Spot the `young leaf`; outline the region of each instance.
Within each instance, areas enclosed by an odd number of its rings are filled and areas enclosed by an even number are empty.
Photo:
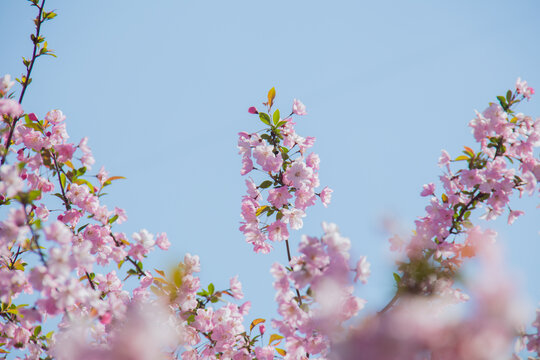
[[[273,87],[269,90],[268,95],[268,106],[272,108],[274,97],[275,99],[276,91],[274,87]]]
[[[276,110],[273,115],[273,121],[274,125],[278,126],[277,125],[279,122],[280,118],[280,114],[279,109],[276,109]]]
[[[267,211],[268,207],[267,205],[264,205],[260,207],[256,210],[256,216],[258,216],[264,212]]]
[[[267,320],[260,318],[256,318],[258,319],[253,320],[251,324],[250,325],[250,330],[251,332],[253,328],[257,325],[261,323],[263,323]]]
[[[265,124],[270,126],[271,125],[270,120],[270,118],[268,114],[260,112],[259,115],[260,120]]]
[[[269,343],[267,344],[271,345],[274,342],[280,340],[284,338],[283,336],[277,334],[273,334],[270,336]],[[276,343],[276,345],[279,344],[280,341]]]
[[[166,278],[166,275],[164,271],[156,269],[154,269],[154,271],[163,277]]]
[[[471,156],[472,157],[474,157],[475,153],[474,152],[470,147],[464,146],[465,152]]]
[[[454,158],[454,161],[458,161],[467,160],[469,159],[469,157],[464,155],[460,155],[462,156],[458,156],[455,160]]]

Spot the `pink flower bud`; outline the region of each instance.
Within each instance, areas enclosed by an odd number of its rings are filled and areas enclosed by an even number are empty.
[[[254,107],[253,106],[249,108],[248,111],[249,113],[254,114],[258,114],[258,110]]]
[[[108,312],[103,315],[99,317],[101,324],[106,325],[107,325],[111,322],[112,318],[112,315]]]

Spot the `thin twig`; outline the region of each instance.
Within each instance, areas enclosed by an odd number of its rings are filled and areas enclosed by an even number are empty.
[[[19,104],[21,104],[30,81],[30,77],[35,61],[39,55],[36,56],[38,46],[39,42],[38,41],[40,34],[42,19],[41,19],[45,2],[45,0],[42,0],[41,6],[35,5],[39,8],[39,12],[37,17],[36,32],[34,40],[33,39],[34,44],[31,62],[29,66],[27,66],[27,72],[26,76],[22,85],[22,90],[19,99]],[[12,125],[6,142],[3,156],[0,165],[5,164],[13,136],[16,125],[20,117],[16,117],[18,118],[13,119]]]

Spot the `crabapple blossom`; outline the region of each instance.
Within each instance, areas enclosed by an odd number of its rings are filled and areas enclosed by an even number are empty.
[[[439,160],[441,193],[436,195],[435,183],[425,184],[420,195],[429,199],[424,216],[415,221],[415,230],[408,239],[395,235],[390,239],[392,251],[406,251],[395,275],[396,295],[381,312],[353,321],[367,302],[355,295],[355,282],[366,284],[371,272],[366,256],[351,260],[351,241],[341,235],[336,224],[324,223],[322,237],[302,236],[291,257],[289,242],[293,231],[303,227],[308,208],[315,205],[318,197],[326,208],[333,192],[328,186],[319,191],[320,157],[310,151],[316,138],[297,135],[292,115],[307,115],[305,105],[294,98],[291,114],[284,119],[274,105],[275,89],[269,90],[265,112],[249,106],[248,113],[256,115],[266,128],[256,133],[239,132],[237,145],[241,160],[241,175],[250,174],[242,201],[240,230],[256,252],[269,253],[273,242],[285,242],[288,260],[287,264],[274,263],[271,268],[278,317],[267,322],[260,317],[248,322],[251,302],[235,303],[245,296],[238,276],[231,277],[226,288],[219,289],[212,283],[202,286],[200,257],[188,253],[172,269],[148,271],[144,263],[156,247],[167,251],[172,245],[165,233],[153,234],[144,229],[127,236],[116,227],[128,220],[125,211],[117,206],[111,211],[103,201],[106,188],[122,177],[110,176],[103,166],[97,173],[89,173],[95,161],[86,136],[77,143],[70,141],[66,116],[59,108],[43,114],[25,112],[20,102],[30,82],[30,60],[23,61],[28,73],[19,80],[23,88],[18,102],[8,93],[14,84],[9,74],[0,79],[0,115],[3,150],[0,171],[0,205],[5,208],[0,225],[0,351],[13,357],[20,351],[25,359],[211,359],[256,360],[324,358],[349,359],[361,357],[388,359],[507,359],[511,342],[518,337],[518,350],[540,351],[540,320],[535,319],[530,332],[516,330],[523,323],[512,280],[502,265],[502,256],[495,246],[495,232],[472,225],[470,213],[483,206],[486,220],[496,219],[508,209],[508,224],[512,224],[524,211],[509,208],[513,193],[535,195],[540,179],[540,163],[534,152],[540,144],[540,121],[512,110],[520,101],[531,98],[535,91],[519,78],[514,89],[478,113],[469,124],[479,149],[464,148],[464,155],[453,158],[444,149]],[[479,260],[482,274],[470,288],[471,297],[455,286],[461,265],[473,257]],[[450,307],[470,299],[475,311],[466,318],[456,315]],[[33,39],[40,38],[40,25],[55,16],[33,1],[40,10]],[[48,319],[58,324],[54,332],[45,331]],[[32,60],[49,53],[44,43]],[[456,170],[453,164],[462,161],[467,164]],[[25,306],[24,296],[34,294]]]
[[[307,114],[305,106],[302,102],[296,99],[294,99],[293,102],[293,113],[297,115],[305,115]]]
[[[251,107],[248,112],[252,114],[258,114],[261,121],[270,127],[262,134],[242,132],[238,133],[238,145],[239,153],[242,157],[241,175],[246,175],[254,169],[261,170],[268,174],[268,179],[257,185],[252,180],[246,181],[248,188],[248,194],[242,198],[241,212],[242,220],[240,230],[244,233],[246,241],[252,244],[255,252],[268,253],[272,248],[266,240],[279,241],[288,241],[290,233],[286,225],[292,230],[299,230],[303,225],[302,220],[308,207],[315,205],[318,195],[325,208],[330,202],[332,190],[326,187],[318,194],[315,190],[319,185],[318,173],[320,162],[319,156],[314,153],[304,156],[307,149],[313,146],[315,138],[311,137],[301,137],[295,132],[293,118],[280,119],[279,110],[274,111],[272,123],[270,121],[270,116]],[[293,106],[293,114],[306,115],[304,104],[295,99]],[[266,205],[262,200],[262,193],[266,188],[268,193]],[[269,103],[268,111],[270,112],[275,94],[271,91],[268,96],[273,98]],[[264,218],[270,221],[269,225],[264,225]],[[275,213],[275,220],[270,219]],[[254,167],[254,162],[258,167]]]

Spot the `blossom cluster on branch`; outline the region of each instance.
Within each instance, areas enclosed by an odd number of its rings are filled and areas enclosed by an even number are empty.
[[[293,230],[302,229],[307,208],[319,201],[327,207],[333,190],[319,187],[320,158],[309,150],[316,139],[297,135],[292,117],[307,115],[305,104],[295,99],[290,113],[282,118],[280,111],[273,108],[277,91],[270,89],[262,112],[253,106],[247,110],[265,125],[259,132],[239,132],[238,147],[242,160],[241,175],[251,174],[241,204],[241,232],[256,253],[269,253],[277,242],[283,244],[289,261],[271,265],[278,318],[249,317],[250,301],[244,301],[243,287],[237,276],[231,278],[227,289],[216,289],[213,283],[203,286],[197,274],[201,268],[198,255],[185,254],[182,261],[167,271],[146,269],[144,263],[155,249],[168,250],[171,244],[165,233],[152,234],[143,228],[129,236],[116,227],[127,220],[126,212],[118,207],[111,209],[103,203],[104,190],[123,176],[110,176],[104,167],[90,176],[95,161],[86,137],[76,143],[69,140],[64,112],[55,108],[40,116],[22,106],[36,60],[43,55],[53,55],[41,33],[42,25],[57,15],[44,9],[45,0],[29,0],[37,10],[32,58],[22,60],[27,72],[13,81],[9,74],[0,78],[0,206],[3,211],[0,227],[0,353],[19,359],[136,359],[210,359],[259,360],[316,358],[341,360],[356,359],[517,359],[527,350],[537,357],[540,350],[539,317],[528,328],[512,279],[505,270],[504,258],[496,244],[496,232],[473,225],[473,210],[484,207],[483,219],[492,220],[507,212],[510,225],[524,212],[510,207],[511,195],[537,194],[540,177],[540,161],[534,153],[540,144],[540,120],[515,111],[515,106],[534,95],[534,90],[519,78],[514,90],[509,90],[469,123],[480,149],[464,147],[463,155],[453,158],[444,150],[440,159],[442,191],[437,196],[435,183],[425,184],[420,195],[429,198],[426,214],[415,222],[415,229],[410,236],[396,235],[390,239],[391,249],[401,254],[395,275],[396,294],[378,314],[360,313],[367,301],[355,295],[356,283],[367,284],[371,267],[365,255],[353,260],[350,254],[351,240],[341,235],[336,224],[323,223],[322,237],[305,236],[293,247]],[[477,260],[480,270],[475,278],[463,280],[463,263]],[[458,313],[455,303],[470,303],[466,313]],[[13,87],[17,81],[22,86],[17,101]]]

